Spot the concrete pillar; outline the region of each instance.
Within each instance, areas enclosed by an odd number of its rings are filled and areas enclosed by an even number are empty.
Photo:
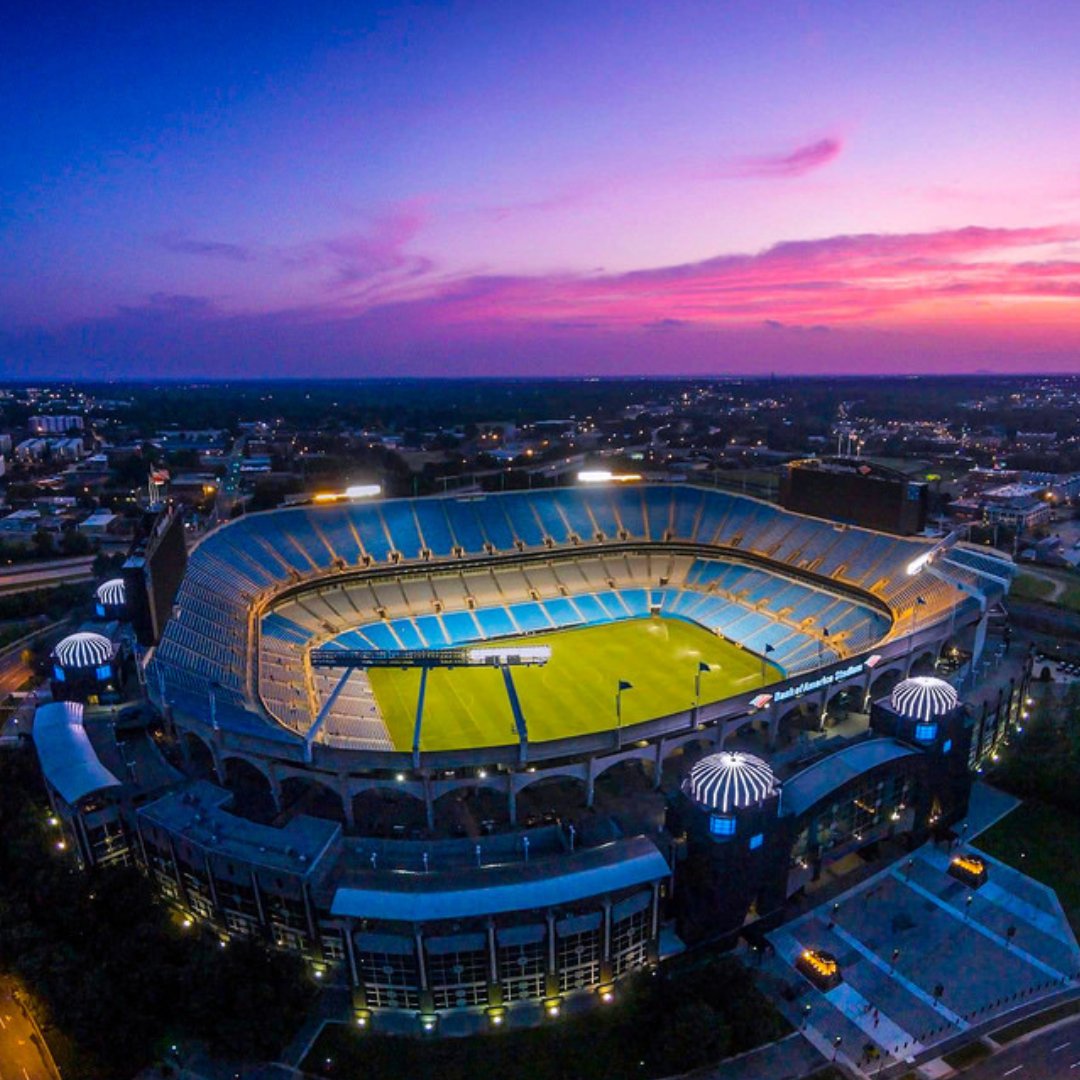
[[[497,955],[495,925],[493,920],[489,919],[486,927],[489,962],[488,993],[488,1005],[497,1006],[502,1005],[502,998],[501,983],[499,979]]]
[[[281,782],[272,765],[267,769],[267,774],[272,798],[276,812],[281,813],[283,809],[283,802]]]
[[[595,789],[595,775],[594,771],[595,765],[595,758],[590,758],[587,763],[586,790],[586,806],[591,809],[594,805]]]
[[[545,984],[546,984],[545,996],[550,997],[557,995],[559,982],[556,958],[556,942],[555,919],[553,912],[549,909],[546,913],[547,933],[547,964]]]
[[[659,790],[662,784],[663,768],[663,763],[667,746],[665,740],[661,738],[656,744],[655,749],[653,790]]]
[[[516,825],[517,821],[517,815],[516,798],[517,794],[515,784],[515,773],[508,773],[508,810],[509,820],[511,825]]]
[[[612,905],[609,898],[604,898],[603,903],[602,946],[600,969],[600,983],[607,983],[611,981],[612,975],[611,939],[612,935]]]
[[[342,804],[346,827],[351,831],[355,830],[356,826],[355,814],[353,805],[353,801],[348,782],[346,778],[339,778],[337,784],[337,791]]]
[[[775,749],[777,741],[781,716],[780,715],[780,710],[773,701],[766,708],[766,718],[768,737],[768,743],[769,749]]]
[[[971,662],[973,667],[979,662],[985,647],[988,624],[988,617],[984,612],[981,616],[976,626],[972,651],[972,658]]]
[[[434,799],[432,794],[430,777],[426,775],[423,779],[423,786],[425,810],[427,826],[429,830],[434,830],[435,826],[435,814]]]

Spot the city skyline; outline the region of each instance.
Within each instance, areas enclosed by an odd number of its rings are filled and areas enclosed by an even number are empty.
[[[1080,17],[1069,4],[957,6],[707,5],[514,8],[399,6],[348,13],[318,4],[298,24],[285,9],[207,9],[178,16],[124,9],[16,15],[3,88],[8,159],[3,171],[5,272],[0,279],[0,353],[8,377],[725,374],[1076,370],[1080,347],[1080,181],[1075,153]]]

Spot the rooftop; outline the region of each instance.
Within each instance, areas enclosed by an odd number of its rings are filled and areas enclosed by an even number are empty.
[[[232,798],[232,793],[200,779],[139,809],[139,814],[150,823],[157,825],[212,853],[218,853],[271,869],[307,876],[341,834],[341,826],[333,822],[300,814],[280,828],[255,823],[230,813],[223,808]]]
[[[444,873],[364,871],[350,874],[347,882],[336,889],[330,911],[335,915],[412,922],[483,916],[573,903],[593,896],[651,883],[671,875],[667,861],[650,839],[638,835],[555,857]]]

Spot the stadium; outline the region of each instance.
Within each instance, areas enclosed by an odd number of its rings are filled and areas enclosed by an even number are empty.
[[[113,794],[131,851],[178,908],[228,934],[255,933],[302,952],[352,986],[361,1023],[377,1009],[415,1013],[428,1031],[458,1011],[483,1010],[497,1024],[510,1004],[552,1015],[568,995],[608,995],[618,978],[657,959],[665,926],[684,941],[733,940],[747,920],[775,916],[792,892],[811,887],[822,866],[873,838],[922,835],[964,812],[968,771],[997,742],[1013,703],[974,724],[955,695],[920,687],[948,659],[961,670],[982,652],[990,609],[1008,590],[1011,562],[959,542],[894,536],[793,513],[751,498],[683,484],[611,484],[511,493],[378,501],[338,500],[244,516],[207,534],[193,549],[160,642],[142,656],[146,689],[182,756],[182,780],[132,801]],[[719,807],[692,775],[703,761],[746,793]],[[849,803],[872,781],[878,794],[875,814],[843,824],[836,799]],[[816,823],[824,805],[832,807],[827,841]],[[680,871],[703,860],[721,873]],[[92,829],[87,828],[84,857],[95,859]],[[840,720],[844,736],[817,743]]]

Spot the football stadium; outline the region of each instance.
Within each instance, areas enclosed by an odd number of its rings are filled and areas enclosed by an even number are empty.
[[[981,716],[965,708],[957,690],[983,653],[991,611],[1009,589],[1012,562],[960,540],[895,536],[783,510],[754,498],[683,484],[614,484],[393,500],[336,500],[243,516],[206,534],[192,549],[159,641],[139,653],[141,679],[175,753],[176,775],[150,789],[109,774],[100,752],[83,785],[50,786],[86,863],[124,856],[141,864],[186,918],[206,922],[223,935],[254,934],[307,955],[319,971],[352,987],[358,1022],[370,1023],[380,1010],[416,1015],[424,1031],[477,1011],[499,1024],[507,1009],[553,1016],[567,997],[609,995],[620,978],[657,960],[667,943],[733,942],[749,923],[780,919],[785,902],[866,843],[922,839],[963,815],[972,768],[998,745],[1024,687]],[[78,703],[65,701],[66,754],[93,754]]]

